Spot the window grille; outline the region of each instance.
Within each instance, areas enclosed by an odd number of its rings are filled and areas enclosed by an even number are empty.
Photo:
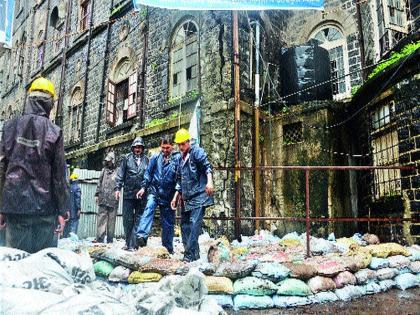
[[[284,145],[288,145],[298,143],[303,141],[303,127],[302,122],[296,122],[298,123],[286,124],[288,125],[283,125],[283,143]]]

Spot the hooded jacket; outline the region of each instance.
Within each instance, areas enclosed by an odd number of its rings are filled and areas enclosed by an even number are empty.
[[[116,184],[116,177],[115,160],[115,156],[113,152],[109,152],[106,157],[104,161],[105,165],[101,172],[95,195],[98,197],[98,206],[104,206],[114,209],[112,210],[117,210],[118,206],[118,202],[114,196],[114,188]],[[107,161],[111,161],[113,166],[108,166]]]
[[[53,105],[53,100],[49,95],[42,92],[31,92],[28,97],[23,115],[6,122],[3,131],[0,147],[0,186],[2,199],[0,212],[8,214],[43,215],[64,215],[69,208],[69,187],[66,180],[63,138],[61,129],[50,121],[48,117]]]

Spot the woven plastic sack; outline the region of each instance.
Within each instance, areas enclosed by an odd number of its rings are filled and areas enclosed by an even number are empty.
[[[314,295],[309,297],[309,298],[312,302],[313,303],[321,303],[334,302],[338,300],[338,299],[337,295],[334,292],[328,291],[324,292],[320,292]]]
[[[337,245],[338,245],[346,249],[347,251],[351,246],[355,246],[357,247],[359,246],[357,242],[352,238],[340,238],[336,240]]]
[[[274,306],[274,302],[270,296],[260,296],[242,295],[238,295],[234,297],[234,308],[237,309],[264,309],[271,308]]]
[[[388,258],[389,263],[389,267],[394,268],[401,268],[408,267],[410,263],[410,259],[407,257],[400,255],[395,255],[397,256],[392,256]]]
[[[128,278],[128,283],[133,284],[148,282],[158,282],[162,277],[162,275],[158,273],[133,271]]]
[[[254,263],[248,262],[232,262],[230,263],[221,263],[216,270],[216,271],[213,276],[218,276],[227,277],[233,280],[240,278],[243,278],[249,276],[254,270],[256,265]]]
[[[408,267],[412,273],[420,273],[420,261],[414,261],[410,263]]]
[[[373,234],[365,233],[362,238],[366,243],[370,245],[379,244],[380,242],[379,237],[377,235]]]
[[[217,293],[232,294],[233,292],[233,284],[231,280],[229,278],[225,277],[218,277],[208,276],[205,278],[205,282],[207,286],[209,294],[210,293]]]
[[[407,248],[407,249],[410,254],[409,258],[410,258],[411,261],[420,261],[420,246],[416,245],[414,245],[412,246]]]
[[[300,240],[292,239],[283,239],[279,241],[280,245],[287,247],[295,247],[301,245],[301,240],[299,239]]]
[[[374,257],[385,258],[389,256],[399,255],[410,256],[410,252],[405,248],[401,245],[396,243],[381,243],[383,244],[374,245],[370,245],[366,247]]]
[[[358,298],[366,294],[365,290],[361,287],[352,285],[349,285],[339,289],[336,289],[334,292],[340,300],[347,301],[357,298]]]
[[[271,262],[269,263],[262,263],[258,264],[254,271],[252,272],[252,276],[259,277],[257,278],[267,279],[271,281],[276,282],[280,281],[288,277],[290,273],[289,269],[283,265],[277,262]]]
[[[152,258],[160,258],[165,259],[170,257],[169,254],[168,250],[164,247],[163,246],[153,247],[148,246],[146,247],[140,247],[136,253],[135,251],[135,255],[142,257],[146,256]]]
[[[343,267],[343,265],[337,261],[333,260],[325,260],[316,265],[315,263],[315,268],[317,272],[317,274],[322,275],[320,276],[332,277],[340,273],[341,272],[345,271],[345,267]]]
[[[331,242],[327,240],[320,238],[311,237],[310,244],[310,248],[311,252],[315,255],[325,255],[330,253],[339,252],[338,248]],[[304,243],[306,246],[306,239]]]
[[[247,247],[238,247],[236,248],[235,248],[231,250],[231,254],[234,256],[240,256],[248,254],[249,250]]]
[[[365,284],[370,281],[374,281],[376,278],[376,272],[372,270],[368,269],[362,269],[355,273],[354,276],[356,277],[357,283],[358,284],[360,285]]]
[[[311,304],[312,304],[312,302],[308,297],[292,296],[283,296],[275,295],[273,298],[274,305],[278,308],[286,308],[300,306]]]
[[[340,273],[336,276],[333,279],[335,283],[337,288],[341,288],[345,286],[346,285],[350,285],[348,284],[355,285],[357,282],[356,278],[351,272],[347,271],[345,271]]]
[[[8,247],[4,247],[0,246],[0,261],[17,261],[25,258],[29,256],[31,255],[25,251],[13,248]]]
[[[408,267],[404,267],[400,269],[398,269],[398,274],[411,273],[412,273],[411,269]]]
[[[311,290],[307,284],[301,280],[295,279],[287,279],[285,280],[284,280],[278,284],[279,288],[277,291],[278,296],[279,295],[300,296],[307,296],[311,294],[312,294]]]
[[[388,280],[390,279],[386,280],[379,281],[379,285],[380,285],[382,293],[383,292],[385,292],[395,287],[396,285],[395,281],[393,280]]]
[[[110,274],[109,273],[108,280],[111,282],[128,282],[128,278],[131,272],[130,269],[127,268],[122,266],[118,266],[114,268]]]
[[[317,293],[321,291],[327,291],[336,289],[336,286],[334,281],[330,278],[320,276],[316,276],[316,277],[310,279],[307,284],[313,293]]]
[[[226,313],[221,306],[219,306],[216,300],[210,295],[205,295],[199,305],[199,310],[201,314],[212,315],[226,315]],[[156,314],[156,315],[160,315],[161,313],[160,314]]]
[[[98,261],[93,265],[94,269],[96,275],[100,276],[105,277],[107,278],[114,268],[114,266],[110,263],[107,261]]]
[[[365,291],[366,289],[366,294],[374,294],[379,293],[383,290],[381,290],[381,286],[373,281],[370,282],[364,285]]]
[[[181,274],[186,274],[190,268],[184,263],[176,259],[168,259],[154,258],[147,263],[142,266],[140,266],[138,270],[144,272],[149,272],[158,273],[162,275]]]
[[[125,255],[119,256],[116,260],[117,264],[123,266],[132,270],[137,270],[152,260],[152,258],[147,256],[141,256],[137,255],[134,253],[126,253]]]
[[[286,267],[291,271],[290,274],[291,277],[300,279],[305,280],[309,279],[317,275],[317,271],[315,267],[311,264],[305,263],[284,263],[285,268]]]
[[[398,270],[394,268],[384,268],[376,271],[376,276],[378,280],[382,280],[391,279],[395,277],[398,273]]]
[[[275,284],[268,280],[261,279],[254,277],[247,277],[240,279],[236,280],[233,285],[233,291],[235,295],[237,294],[252,295],[257,296],[272,295],[276,292],[278,288]]]
[[[231,295],[219,294],[212,294],[211,297],[215,299],[218,304],[224,308],[233,308],[234,306],[233,299]]]
[[[396,284],[396,287],[402,290],[406,290],[406,289],[415,287],[420,285],[420,283],[418,277],[412,274],[408,273],[407,273],[405,274],[404,274],[396,276],[394,280]]]
[[[216,263],[227,262],[231,261],[231,257],[230,246],[228,239],[225,237],[221,237],[215,241],[215,244],[211,245],[210,245],[207,256],[208,260],[208,262],[212,263]]]
[[[372,260],[369,266],[370,269],[374,269],[375,270],[389,267],[389,263],[388,259],[382,258],[372,257]]]

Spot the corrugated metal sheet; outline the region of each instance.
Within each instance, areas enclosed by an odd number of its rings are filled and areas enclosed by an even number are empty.
[[[83,169],[75,169],[74,171],[78,176],[80,182],[81,192],[81,215],[78,228],[78,237],[82,239],[89,237],[96,237],[97,225],[97,217],[98,207],[95,201],[95,196],[96,188],[100,175],[99,171]],[[117,216],[115,233],[115,237],[122,237],[124,234],[122,215],[122,200],[120,200]]]

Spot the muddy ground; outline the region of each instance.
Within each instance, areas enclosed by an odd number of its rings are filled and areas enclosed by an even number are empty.
[[[402,315],[411,314],[420,314],[420,288],[416,288],[403,291],[397,289],[391,290],[385,293],[381,293],[373,295],[366,296],[352,301],[346,302],[341,301],[332,303],[310,305],[288,309],[249,310],[234,311],[230,310],[227,314],[252,315],[299,314],[299,315],[308,314],[349,314],[353,315],[360,314],[366,315],[375,314],[385,314],[389,315],[396,314]]]

